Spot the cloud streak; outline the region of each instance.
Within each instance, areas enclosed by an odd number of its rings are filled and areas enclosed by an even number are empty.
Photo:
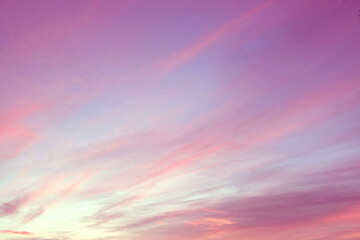
[[[0,234],[7,234],[22,235],[33,235],[33,233],[25,231],[21,231],[9,230],[0,230]]]
[[[173,239],[215,240],[246,239],[293,240],[358,239],[360,222],[359,161],[360,105],[358,24],[352,10],[360,7],[353,1],[264,1],[167,1],[163,0],[64,2],[40,0],[30,4],[17,1],[5,1],[0,11],[2,18],[0,27],[2,52],[0,76],[0,219],[2,237],[11,240],[108,240]]]

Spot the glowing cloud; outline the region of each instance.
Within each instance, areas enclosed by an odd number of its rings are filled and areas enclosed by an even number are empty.
[[[360,149],[360,47],[359,21],[357,17],[360,3],[355,1],[277,0],[236,1],[232,0],[151,0],[36,1],[2,0],[0,11],[0,214],[0,240],[188,240],[259,240],[326,240],[360,239]]]

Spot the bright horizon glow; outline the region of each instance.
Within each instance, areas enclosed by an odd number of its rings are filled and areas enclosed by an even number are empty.
[[[357,15],[360,1],[272,0],[241,1],[237,0],[80,0],[0,0],[0,164],[0,240],[283,240],[341,240],[360,239],[360,93],[360,21]]]

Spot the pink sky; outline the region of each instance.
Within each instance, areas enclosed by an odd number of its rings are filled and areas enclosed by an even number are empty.
[[[360,37],[359,0],[313,0],[64,0],[0,0],[0,240],[269,240],[360,240]]]

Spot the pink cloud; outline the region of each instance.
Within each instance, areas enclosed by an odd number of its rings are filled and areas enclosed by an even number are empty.
[[[26,150],[38,137],[37,132],[26,125],[26,119],[37,114],[44,109],[44,104],[38,103],[39,104],[28,104],[20,106],[14,106],[2,113],[0,119],[0,142],[1,146],[0,155],[0,160],[9,159],[14,158],[22,152]]]
[[[57,196],[50,200],[49,200],[43,204],[37,209],[28,213],[23,219],[23,223],[28,223],[32,221],[46,212],[56,205],[64,201],[70,197],[80,186],[88,182],[98,171],[96,171],[88,170],[83,172],[77,180],[73,182],[62,190],[58,192],[51,192]],[[30,203],[32,199],[26,202],[26,203]],[[23,205],[25,204],[24,202]]]
[[[247,24],[250,19],[255,16],[275,2],[274,0],[270,0],[263,3],[249,10],[244,14],[233,20],[228,22],[214,30],[209,34],[205,36],[201,39],[188,47],[178,52],[172,56],[168,58],[157,64],[160,71],[159,76],[165,75],[179,66],[192,59],[203,51],[210,46],[218,41],[227,34],[233,30]]]
[[[33,233],[25,231],[21,231],[9,230],[0,230],[0,234],[7,234],[22,235],[33,235]]]
[[[34,190],[28,192],[30,193],[23,194],[20,196],[16,197],[11,201],[3,203],[0,206],[0,216],[3,216],[15,214],[22,208],[25,206],[30,204],[38,200],[46,197],[52,194],[53,192],[53,187],[57,184],[59,179],[55,179],[52,177],[47,177],[43,179],[45,183],[46,184],[40,184],[42,185]]]
[[[5,229],[19,229],[29,225],[36,233],[36,238],[26,231],[0,230],[1,235],[12,240],[88,239],[171,240],[242,239],[297,240],[356,239],[359,234],[359,151],[359,63],[357,4],[351,1],[345,3],[313,1],[265,1],[245,2],[229,0],[190,1],[77,1],[51,2],[44,0],[27,3],[6,0],[0,10],[2,58],[0,101],[0,185],[0,224]]]

